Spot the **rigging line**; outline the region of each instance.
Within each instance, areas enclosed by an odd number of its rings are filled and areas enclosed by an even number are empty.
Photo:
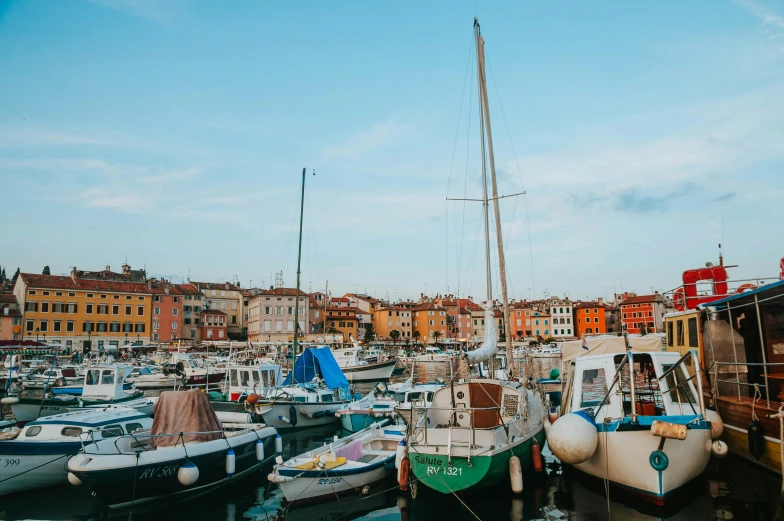
[[[473,91],[474,82],[472,81],[470,89],[469,104],[467,119],[466,146],[466,153],[463,192],[463,202],[461,226],[461,234],[458,258],[458,284],[457,291],[458,299],[460,296],[460,284],[463,260],[463,252],[465,228],[465,222],[467,203],[466,199],[467,195],[467,183],[469,167],[470,148],[471,126]],[[475,48],[472,40],[469,63],[473,62],[473,58],[475,58]]]
[[[474,249],[469,266],[467,274],[467,278],[468,288],[467,294],[471,293],[473,283],[474,271],[476,264],[476,258],[479,246],[480,241],[474,241]],[[477,222],[477,228],[474,237],[478,236],[480,232],[479,232],[482,222],[481,215],[480,211],[480,218]]]
[[[486,57],[486,61],[490,70],[494,86],[509,140],[519,178],[524,192],[527,192],[516,152],[507,120],[494,74],[490,61]],[[530,221],[527,193],[523,195],[526,218],[526,227],[528,239],[529,251],[529,256],[532,286],[533,290],[533,298],[536,298],[532,244],[530,228]],[[517,202],[515,200],[515,211]]]
[[[311,206],[309,203],[307,206],[308,215],[310,223],[310,233],[312,244],[313,249],[313,253],[317,260],[319,259],[316,239],[315,228],[313,224],[313,219]],[[322,280],[320,272],[320,268],[318,260],[315,264],[317,275],[317,280],[318,286],[320,289]],[[308,195],[309,185],[306,185],[306,195]]]

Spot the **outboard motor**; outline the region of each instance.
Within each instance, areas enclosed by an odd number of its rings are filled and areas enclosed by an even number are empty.
[[[375,394],[380,396],[384,396],[388,393],[388,389],[387,385],[383,382],[377,382],[375,386]]]

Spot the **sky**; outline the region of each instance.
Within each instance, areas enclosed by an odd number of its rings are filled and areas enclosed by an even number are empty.
[[[483,299],[486,294],[481,204],[446,199],[482,197],[473,19],[477,15],[486,44],[488,92],[499,194],[527,193],[500,201],[510,298],[525,299],[558,294],[576,299],[611,296],[614,291],[666,291],[679,285],[681,271],[716,261],[721,242],[733,278],[777,277],[784,247],[784,0],[720,0],[677,2],[390,1],[294,2],[151,0],[64,0],[56,2],[0,1],[0,196],[5,224],[0,229],[0,266],[38,274],[47,264],[53,273],[129,265],[172,280],[238,281],[244,286],[270,286],[280,271],[286,286],[295,285],[301,173],[307,167],[301,286],[308,291],[359,292],[393,300],[446,292]],[[492,260],[493,295],[498,297],[499,279],[496,254]]]

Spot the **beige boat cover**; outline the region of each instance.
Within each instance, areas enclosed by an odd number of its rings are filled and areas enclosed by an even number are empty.
[[[582,346],[582,340],[567,341],[560,344],[563,363],[571,362],[579,356],[618,353],[625,353],[627,349],[624,338],[622,337],[610,335],[601,335],[603,336],[587,337],[586,341],[589,348],[587,352]],[[663,351],[663,337],[659,335],[631,336],[630,335],[628,339],[631,346],[634,351]]]
[[[151,431],[152,435],[188,433],[200,433],[198,434],[184,434],[181,441],[180,436],[173,436],[155,437],[151,439],[150,445],[152,449],[174,446],[183,443],[212,441],[223,437],[221,424],[212,408],[207,395],[198,390],[189,391],[172,391],[162,392],[154,408],[154,419]]]

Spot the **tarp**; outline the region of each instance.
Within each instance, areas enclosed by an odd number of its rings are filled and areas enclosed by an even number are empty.
[[[158,400],[154,406],[154,418],[151,430],[152,435],[187,433],[197,433],[183,435],[181,441],[180,436],[153,437],[150,441],[151,448],[170,447],[183,443],[212,441],[223,437],[222,427],[212,407],[206,394],[197,389],[190,391],[167,391],[161,393]]]
[[[468,365],[473,365],[490,360],[494,357],[497,351],[497,332],[495,327],[493,327],[495,323],[494,318],[494,313],[492,305],[486,303],[481,305],[485,308],[485,316],[484,323],[486,324],[485,331],[485,336],[483,344],[475,350],[469,352],[465,355],[466,361]]]
[[[626,353],[627,347],[623,336],[604,335],[602,336],[586,337],[588,348],[587,352],[582,346],[582,340],[560,342],[562,363],[564,363],[572,361],[579,356],[618,353]],[[627,338],[633,350],[638,351],[663,351],[663,346],[662,337],[657,335],[633,336],[631,335]]]
[[[309,382],[316,376],[320,376],[330,389],[347,388],[349,385],[347,380],[334,358],[328,346],[319,348],[307,348],[296,360],[293,372],[295,383],[305,383]],[[283,385],[291,385],[291,380],[292,372],[289,372]]]

